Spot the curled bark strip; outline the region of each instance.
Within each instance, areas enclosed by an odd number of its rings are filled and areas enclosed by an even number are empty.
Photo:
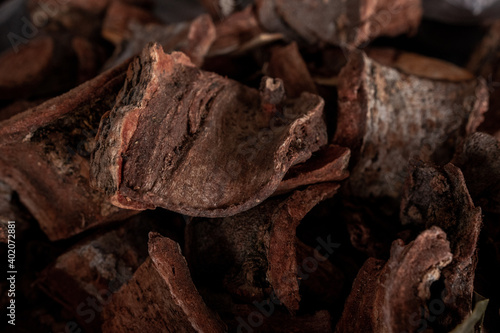
[[[431,297],[430,285],[439,279],[443,268],[450,264],[452,257],[446,235],[439,227],[433,227],[423,232],[413,241],[406,245],[400,240],[394,241],[391,250],[391,256],[387,262],[371,258],[365,263],[359,272],[353,284],[352,291],[346,302],[343,314],[336,328],[336,332],[418,332],[420,328],[420,319],[424,319],[429,312],[427,302]]]
[[[360,45],[378,36],[395,36],[403,33],[416,31],[422,14],[421,4],[419,0],[386,0],[374,1],[366,0],[354,2],[339,0],[324,1],[320,0],[305,1],[297,0],[257,0],[256,5],[257,15],[263,27],[269,31],[285,33],[291,39],[302,39],[310,43],[326,42],[331,44],[351,47]]]
[[[113,107],[118,90],[123,86],[125,65],[105,73],[65,94],[47,101],[42,104],[18,114],[0,123],[0,177],[18,193],[22,202],[38,221],[42,229],[51,240],[66,238],[92,227],[105,222],[124,219],[135,212],[121,210],[107,202],[105,196],[99,192],[90,188],[89,181],[89,160],[101,116]]]
[[[350,149],[331,144],[324,147],[313,155],[310,159],[305,162],[291,167],[276,190],[275,195],[284,193],[297,189],[302,186],[315,184],[325,182],[331,182],[344,180],[349,176],[348,167],[350,156]]]
[[[482,216],[480,207],[475,207],[467,189],[464,178],[460,170],[452,164],[445,165],[442,169],[433,167],[414,160],[410,165],[409,177],[406,182],[401,207],[401,219],[403,223],[410,223],[426,228],[437,226],[444,230],[447,234],[454,260],[443,270],[444,286],[447,295],[443,300],[447,305],[445,312],[436,321],[446,330],[451,330],[466,318],[472,309],[472,304],[474,288],[474,274],[477,263],[477,243],[482,223]]]
[[[365,198],[370,197],[387,197],[397,199],[400,195],[407,171],[408,159],[415,155],[425,161],[431,161],[443,165],[451,160],[455,147],[468,133],[472,133],[482,121],[482,114],[487,110],[487,90],[484,81],[472,79],[452,65],[442,66],[442,75],[438,77],[428,78],[429,74],[421,70],[431,60],[420,56],[405,56],[394,54],[390,61],[396,68],[383,65],[360,52],[352,52],[348,63],[341,72],[339,80],[339,114],[337,131],[333,142],[350,148],[353,154],[352,163],[353,168],[349,181],[349,189],[354,196]],[[379,53],[377,57],[387,64],[389,63],[385,53]],[[402,64],[411,59],[411,64]]]
[[[92,159],[91,176],[93,186],[105,191],[115,205],[125,208],[142,209],[161,207],[192,216],[222,217],[235,214],[254,207],[274,192],[290,166],[307,160],[313,152],[326,143],[326,127],[322,116],[323,100],[318,96],[305,93],[298,99],[284,100],[282,83],[278,80],[265,79],[260,93],[228,79],[197,69],[183,53],[165,54],[157,44],[146,49],[140,58],[135,60],[129,70],[127,80],[112,111],[103,117],[97,137],[98,142]]]
[[[289,311],[294,312],[298,310],[300,299],[298,277],[297,240],[295,233],[296,227],[305,215],[319,202],[335,194],[340,185],[332,183],[326,183],[310,186],[304,190],[295,192],[288,197],[270,199],[252,209],[234,216],[216,219],[195,219],[188,224],[186,232],[187,256],[196,277],[202,277],[206,280],[224,281],[224,286],[231,294],[248,301],[265,299],[272,292]]]
[[[150,233],[149,249],[150,257],[137,270],[131,280],[114,295],[110,303],[104,310],[103,315],[105,319],[102,328],[104,332],[196,332],[217,333],[226,331],[226,325],[205,304],[193,283],[185,260],[177,243],[156,233]]]

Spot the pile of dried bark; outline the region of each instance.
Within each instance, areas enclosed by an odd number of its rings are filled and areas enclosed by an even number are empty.
[[[157,3],[149,0],[66,1],[29,0],[24,8],[23,34],[7,32],[12,47],[0,54],[0,223],[1,259],[7,261],[10,221],[16,221],[16,327],[3,320],[4,329],[22,332],[445,332],[495,332],[500,330],[500,223],[500,73],[500,23],[470,27],[472,39],[460,35],[461,28],[422,19],[421,0],[342,1],[300,0],[214,1]],[[0,304],[4,309],[11,301],[9,281],[0,281]]]

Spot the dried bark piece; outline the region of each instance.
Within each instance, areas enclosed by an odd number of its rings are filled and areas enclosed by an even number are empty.
[[[406,182],[401,205],[401,223],[418,225],[424,228],[438,226],[447,233],[453,260],[443,271],[444,285],[447,296],[443,299],[444,303],[449,303],[445,311],[436,321],[442,326],[445,331],[449,331],[462,322],[472,310],[472,304],[474,288],[474,275],[477,263],[477,243],[482,223],[482,216],[480,207],[475,207],[467,189],[461,170],[451,164],[446,165],[441,169],[415,161],[411,161],[409,175]]]
[[[102,328],[104,332],[137,332],[141,331],[154,332],[226,332],[226,326],[205,304],[192,281],[186,262],[177,243],[156,233],[150,233],[149,251],[151,259],[147,259],[134,274],[133,278],[114,295],[111,302],[104,310],[103,315],[105,319]]]
[[[451,160],[455,147],[468,133],[472,133],[478,126],[487,107],[487,89],[483,80],[468,79],[467,73],[457,74],[458,69],[450,64],[442,69],[443,76],[430,78],[422,69],[425,65],[434,61],[422,56],[402,56],[388,51],[377,54],[387,64],[387,56],[392,54],[392,63],[396,63],[395,68],[389,67],[369,58],[364,53],[354,52],[339,76],[339,113],[337,129],[334,143],[351,148],[353,168],[350,175],[348,187],[352,195],[363,198],[372,197],[376,198],[387,197],[398,200],[406,174],[408,159],[416,154],[422,160],[445,164]],[[417,76],[411,72],[416,68]],[[412,62],[405,65],[405,61]]]
[[[466,182],[468,190],[476,205],[480,207],[487,212],[500,213],[500,147],[497,139],[487,134],[478,132],[473,134],[466,139],[464,143],[463,148],[453,159],[453,164],[460,168],[462,172]]]
[[[387,262],[371,258],[366,261],[353,284],[352,291],[348,298],[341,318],[336,327],[336,332],[417,332],[421,329],[420,324],[420,319],[424,319],[430,313],[426,303],[431,297],[430,285],[439,279],[441,272],[452,260],[449,243],[446,239],[446,234],[436,226],[421,233],[416,239],[405,246],[401,240],[394,241],[391,250],[391,256]]]
[[[253,11],[253,7],[249,6],[243,10],[234,13],[216,24],[216,33],[217,37],[211,47],[208,55],[211,57],[229,55],[240,55],[248,51],[276,41],[283,39],[283,34],[275,34],[265,33],[259,23]]]
[[[0,178],[18,192],[21,201],[38,221],[42,229],[51,240],[66,238],[97,225],[110,221],[122,220],[135,212],[121,210],[107,202],[103,194],[90,188],[88,179],[90,153],[93,149],[96,131],[102,114],[111,109],[119,89],[123,86],[125,65],[107,72],[63,95],[49,100],[38,106],[28,110],[0,123]]]
[[[102,36],[109,41],[116,45],[118,45],[130,35],[130,23],[135,22],[141,24],[158,23],[158,19],[150,12],[136,6],[130,5],[118,0],[114,0],[110,4],[107,9],[102,25]]]
[[[493,135],[498,138],[500,138],[500,110],[500,62],[499,52],[500,50],[500,20],[491,25],[487,33],[477,47],[471,57],[467,67],[471,72],[478,76],[481,76],[487,80],[489,87],[490,94],[489,103],[489,108],[485,115],[485,120],[481,125],[478,130]]]
[[[51,297],[56,300],[72,313],[82,326],[88,331],[97,331],[102,323],[101,313],[102,307],[109,303],[112,294],[116,292],[133,277],[134,272],[139,268],[148,257],[147,247],[148,241],[148,233],[153,230],[165,232],[181,217],[170,214],[140,214],[130,219],[114,230],[89,236],[58,257],[56,261],[43,271],[36,284]],[[92,312],[92,308],[101,310]],[[169,223],[157,223],[160,221]]]
[[[317,90],[314,82],[310,75],[308,68],[300,53],[296,43],[295,42],[283,47],[278,46],[271,49],[271,55],[267,69],[267,76],[283,79],[287,96],[292,97],[299,97],[302,92],[308,92],[317,94]]]
[[[294,166],[290,168],[273,195],[285,193],[297,189],[302,186],[315,184],[325,182],[332,182],[344,180],[349,176],[348,167],[350,156],[350,149],[332,144],[324,147],[314,154],[310,159],[303,163]]]
[[[313,185],[302,191],[297,191],[285,198],[269,199],[257,207],[234,216],[215,219],[195,219],[188,223],[186,231],[186,255],[195,276],[210,284],[216,284],[222,281],[225,288],[233,295],[246,301],[259,300],[269,296],[272,292],[287,309],[293,312],[298,310],[300,299],[298,277],[298,264],[295,229],[305,215],[319,202],[335,194],[340,185],[332,183]]]
[[[419,24],[422,13],[421,2],[417,0],[400,0],[362,1],[353,3],[340,0],[328,1],[315,0],[311,1],[291,0],[274,0],[270,1],[258,0],[256,4],[257,15],[263,27],[269,31],[283,33],[292,39],[300,38],[309,43],[326,43],[351,47],[360,45],[378,36],[394,36],[404,33],[410,33],[415,32]]]
[[[135,60],[128,73],[128,78],[113,110],[103,118],[97,137],[98,141],[92,162],[91,177],[93,186],[105,191],[113,204],[123,208],[142,209],[161,207],[192,216],[222,217],[235,214],[253,207],[272,194],[290,166],[307,160],[313,152],[326,143],[326,127],[322,117],[323,102],[320,97],[305,93],[298,99],[276,101],[282,97],[282,82],[266,79],[262,93],[230,80],[198,69],[181,53],[165,54],[158,45],[153,45]]]
[[[156,42],[162,45],[165,52],[180,51],[186,54],[195,65],[201,66],[207,53],[216,37],[216,33],[214,25],[212,21],[208,15],[202,15],[190,22],[183,22],[167,25],[151,24],[143,25],[136,23],[130,24],[131,35],[129,39],[124,41],[124,45],[117,47],[115,53],[108,61],[104,68],[110,68],[118,65],[130,57],[138,55],[150,42]]]

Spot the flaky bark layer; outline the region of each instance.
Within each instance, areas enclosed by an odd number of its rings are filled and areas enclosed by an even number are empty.
[[[140,58],[136,59],[129,70],[127,80],[112,111],[103,117],[97,139],[96,151],[93,155],[91,171],[92,185],[106,192],[116,206],[136,209],[146,209],[158,206],[193,216],[208,216],[213,217],[233,215],[257,205],[273,193],[290,166],[307,160],[315,150],[326,143],[326,127],[322,115],[323,100],[318,96],[305,93],[298,99],[284,100],[282,83],[268,78],[264,82],[261,93],[215,74],[198,70],[183,53],[165,54],[157,44],[145,50]]]
[[[402,54],[387,51],[374,54],[384,65],[368,57],[364,53],[354,52],[339,76],[339,114],[337,130],[334,140],[338,144],[351,148],[353,156],[352,161],[353,168],[349,182],[349,189],[354,196],[365,198],[372,197],[386,197],[397,199],[400,195],[407,170],[408,158],[416,156],[425,161],[433,161],[439,164],[445,164],[451,160],[455,147],[468,133],[472,133],[482,121],[482,114],[487,110],[487,90],[484,81],[471,78],[470,74],[449,64],[436,65],[435,61],[421,56]],[[441,73],[426,70],[427,66],[441,67]]]

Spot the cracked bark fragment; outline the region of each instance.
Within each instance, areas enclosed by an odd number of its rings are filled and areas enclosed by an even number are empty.
[[[102,118],[95,151],[92,158],[91,177],[93,186],[106,192],[113,204],[122,208],[143,209],[161,207],[192,216],[221,217],[235,214],[254,207],[274,192],[287,171],[292,165],[305,161],[327,141],[326,126],[323,120],[323,100],[318,96],[306,93],[297,99],[279,100],[283,83],[266,79],[262,93],[215,74],[198,70],[183,53],[165,54],[159,45],[151,45],[135,60],[129,70],[127,79],[113,110]]]
[[[481,207],[485,211],[500,214],[500,146],[496,138],[484,133],[477,132],[468,137],[464,143],[463,148],[453,159],[453,164],[460,168],[464,176],[469,192],[476,205]]]
[[[406,245],[400,240],[394,241],[391,250],[391,255],[387,262],[371,258],[367,260],[359,272],[353,284],[352,290],[346,302],[342,316],[336,327],[336,332],[417,332],[420,328],[420,319],[425,319],[429,312],[427,302],[431,297],[430,285],[439,279],[441,272],[452,260],[449,243],[446,239],[446,234],[439,228],[434,226],[423,232],[413,241]]]
[[[298,265],[302,264],[297,254],[297,241],[295,231],[302,218],[319,202],[334,195],[339,187],[338,183],[325,183],[310,186],[304,190],[295,192],[287,197],[269,199],[257,207],[234,216],[215,219],[196,218],[188,223],[186,231],[186,255],[196,278],[202,278],[206,283],[215,285],[223,281],[223,287],[236,297],[248,301],[265,299],[273,290],[275,296],[292,313],[298,310],[300,299],[298,277]],[[300,254],[311,251],[306,245],[300,245]],[[320,269],[335,270],[325,262]]]
[[[134,273],[147,258],[148,233],[153,230],[165,232],[181,217],[170,214],[156,214],[141,214],[131,218],[116,229],[106,232],[92,235],[81,241],[57,258],[55,262],[43,270],[36,284],[51,297],[60,303],[78,319],[81,325],[90,331],[98,331],[102,323],[100,312],[96,314],[94,320],[88,321],[89,317],[86,313],[83,317],[80,312],[85,312],[81,304],[93,299],[99,307],[106,305],[110,300],[111,295],[131,279]],[[163,224],[157,222],[161,220],[169,223]]]
[[[303,186],[326,182],[338,182],[344,180],[349,176],[348,167],[350,156],[350,149],[331,144],[315,152],[312,157],[305,162],[294,166],[290,168],[274,193],[276,195],[289,192]]]
[[[472,304],[474,288],[474,275],[477,263],[477,243],[482,223],[481,208],[475,207],[467,189],[462,172],[452,164],[448,164],[441,168],[437,168],[417,161],[411,161],[409,175],[406,182],[401,205],[401,221],[405,224],[414,224],[426,229],[436,225],[446,232],[454,259],[443,271],[444,287],[447,295],[442,299],[446,304],[446,310],[436,321],[444,330],[449,331],[462,322],[472,310]]]
[[[347,188],[353,196],[364,198],[380,198],[385,197],[398,200],[407,171],[407,162],[410,157],[416,156],[425,161],[430,161],[443,165],[451,160],[456,145],[477,128],[487,107],[487,89],[483,80],[470,79],[470,74],[450,64],[442,63],[425,57],[386,50],[371,53],[379,62],[360,52],[352,52],[348,63],[342,70],[339,79],[339,113],[337,129],[334,142],[352,149],[352,169]],[[438,77],[436,71],[429,72],[424,69],[437,67],[442,68]]]
[[[131,280],[118,291],[104,310],[103,315],[105,319],[102,328],[104,332],[205,332],[209,333],[226,332],[226,326],[217,315],[206,306],[191,279],[190,273],[179,246],[176,242],[157,233],[150,233],[149,248],[150,257],[137,270]]]
[[[18,114],[0,123],[0,178],[18,192],[21,201],[38,221],[42,229],[51,240],[67,238],[99,224],[111,221],[123,219],[135,213],[120,209],[107,202],[103,194],[90,188],[88,178],[90,167],[89,163],[90,153],[94,146],[94,139],[101,116],[114,106],[116,94],[123,85],[125,65],[107,72],[58,97],[49,100],[35,107]]]
[[[257,0],[256,5],[257,16],[263,27],[268,31],[285,33],[290,39],[302,39],[309,43],[326,43],[350,47],[358,46],[378,36],[394,36],[405,33],[414,33],[419,25],[422,13],[421,2],[417,0],[388,0],[372,1],[366,0],[353,2],[349,1],[337,0],[326,1],[320,0],[305,1],[299,0]]]
[[[130,26],[131,36],[125,40],[116,48],[114,53],[105,66],[105,68],[111,68],[120,64],[130,58],[137,55],[151,42],[156,42],[162,45],[165,52],[180,51],[184,53],[190,58],[192,62],[198,66],[202,65],[205,57],[216,37],[216,33],[214,25],[212,21],[208,15],[201,15],[192,21],[175,23],[169,25],[153,24],[140,24],[134,21]]]

